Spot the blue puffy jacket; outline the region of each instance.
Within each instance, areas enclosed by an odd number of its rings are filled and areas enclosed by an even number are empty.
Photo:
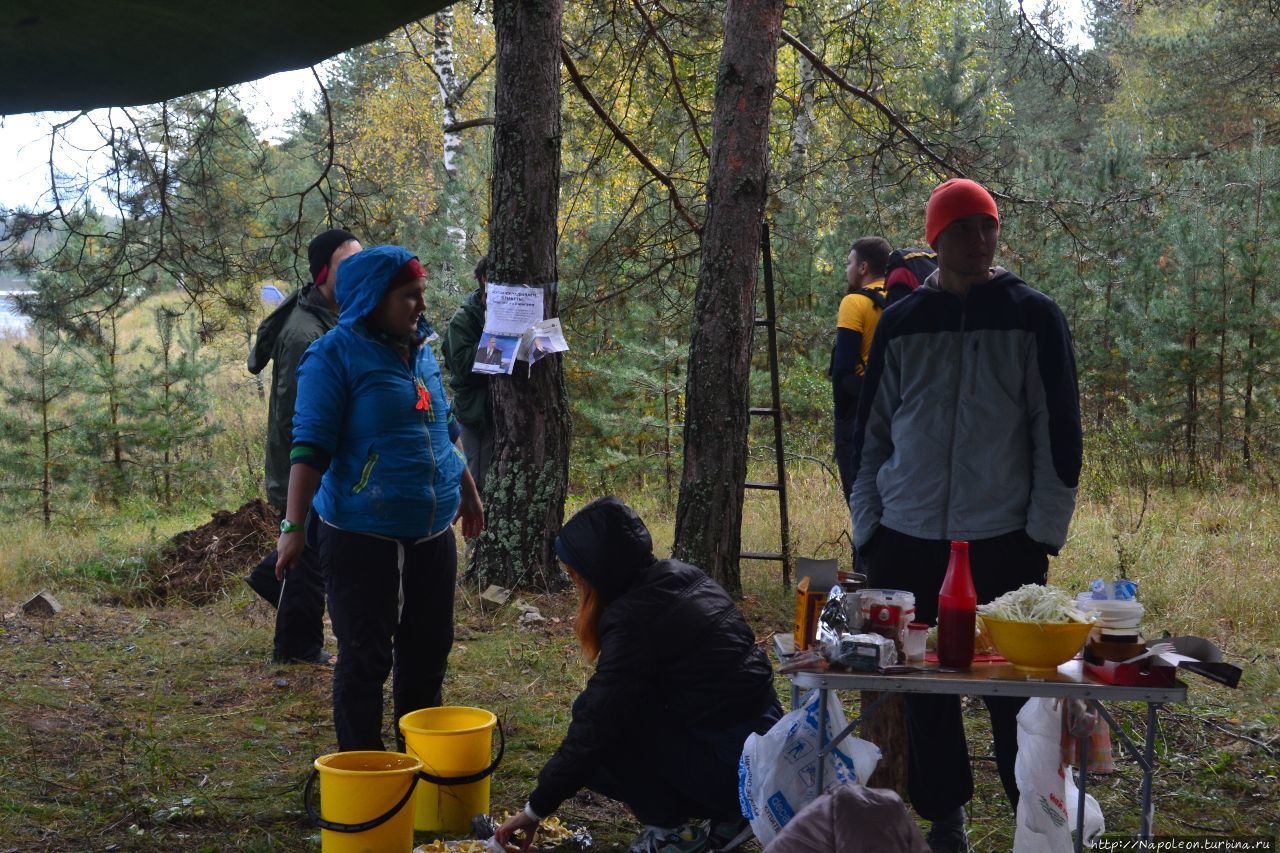
[[[338,326],[310,346],[299,363],[297,401],[293,424],[293,442],[324,450],[332,456],[312,505],[322,519],[342,529],[405,538],[418,538],[435,534],[452,524],[460,499],[460,479],[466,464],[449,438],[450,409],[434,354],[428,344],[418,347],[407,365],[394,349],[374,339],[365,327],[365,318],[378,304],[396,273],[414,255],[399,246],[378,246],[344,260],[335,295],[341,307]],[[418,409],[419,381],[429,395],[429,407]],[[424,337],[430,326],[420,318],[419,331]]]

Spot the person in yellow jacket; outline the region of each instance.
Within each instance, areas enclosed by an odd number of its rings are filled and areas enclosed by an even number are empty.
[[[848,501],[852,487],[854,421],[865,368],[875,328],[885,304],[885,271],[892,247],[884,237],[868,236],[855,241],[849,254],[845,272],[849,290],[840,303],[831,372],[833,386],[835,454],[844,497]]]

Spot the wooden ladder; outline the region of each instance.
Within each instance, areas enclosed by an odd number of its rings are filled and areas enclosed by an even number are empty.
[[[776,319],[771,252],[768,223],[762,223],[761,241],[764,287],[765,315],[754,318],[754,326],[767,329],[767,346],[771,391],[771,405],[767,407],[749,407],[750,417],[772,418],[776,476],[773,482],[745,480],[743,488],[771,491],[777,493],[779,504],[780,534],[780,552],[740,552],[739,559],[779,561],[782,566],[782,577],[784,588],[790,588],[791,550],[789,536],[788,508],[777,346]]]

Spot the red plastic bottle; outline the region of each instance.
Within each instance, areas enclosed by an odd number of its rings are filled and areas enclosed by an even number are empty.
[[[967,541],[952,541],[950,557],[946,574],[939,594],[938,607],[938,657],[941,667],[964,669],[970,667],[973,662],[977,598],[970,571]]]

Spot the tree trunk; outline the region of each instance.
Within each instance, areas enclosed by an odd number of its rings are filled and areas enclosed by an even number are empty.
[[[447,128],[457,124],[457,101],[465,87],[458,79],[455,64],[455,53],[453,45],[454,27],[454,12],[452,7],[448,6],[435,13],[432,32],[433,38],[432,65],[440,84],[439,91],[444,126]],[[454,243],[460,256],[465,256],[467,233],[463,220],[463,205],[459,195],[459,162],[462,145],[461,131],[446,130],[443,135],[443,169],[446,181],[445,196],[447,231],[450,241]],[[448,283],[452,286],[456,278],[449,269],[445,274],[454,278]]]
[[[1219,467],[1223,464],[1225,447],[1226,405],[1226,354],[1228,334],[1228,309],[1230,301],[1230,292],[1228,284],[1227,263],[1227,250],[1225,246],[1220,249],[1220,308],[1218,336],[1217,369],[1217,394],[1215,418],[1216,426],[1216,436],[1214,452],[1215,462]]]
[[[881,697],[886,697],[871,715],[863,719],[861,736],[881,748],[882,756],[873,774],[865,783],[869,787],[894,789],[906,801],[910,801],[907,788],[908,776],[908,764],[907,760],[908,740],[905,716],[905,703],[902,693],[884,694],[873,691],[860,691],[859,710],[861,714]]]
[[[747,468],[748,390],[761,226],[767,189],[769,112],[776,82],[776,61],[783,9],[783,0],[728,0],[725,15],[725,32],[717,79],[707,196],[707,215],[702,235],[701,258],[689,357],[683,469],[675,528],[675,555],[702,568],[735,596],[741,593],[738,561],[744,482]]]
[[[498,0],[494,5],[496,48],[495,118],[490,237],[491,282],[539,286],[544,293],[544,317],[556,317],[556,249],[560,152],[560,61],[562,0]],[[562,580],[552,543],[562,524],[568,472],[569,418],[561,355],[553,354],[532,365],[519,361],[512,376],[494,376],[488,381],[494,416],[495,450],[486,485],[486,532],[477,540],[474,569],[481,580],[509,587],[557,588]]]

